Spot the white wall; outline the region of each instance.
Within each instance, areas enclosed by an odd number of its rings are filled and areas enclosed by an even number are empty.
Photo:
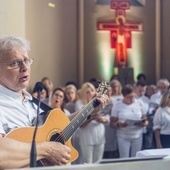
[[[79,60],[78,51],[78,37],[78,0],[53,0],[49,1],[56,4],[55,8],[48,7],[49,0],[0,0],[0,34],[11,34],[25,37],[30,40],[32,49],[30,55],[36,59],[32,67],[32,74],[30,88],[44,76],[50,77],[54,83],[55,86],[63,86],[66,82],[71,80],[77,82],[79,81],[78,58]],[[103,79],[102,71],[100,66],[98,52],[97,50],[99,42],[99,35],[96,28],[96,23],[98,18],[105,17],[113,18],[114,14],[113,13],[108,5],[95,7],[94,5],[94,1],[90,0],[84,0],[84,57],[84,81],[88,81],[90,78],[95,77]],[[140,68],[142,68],[143,72],[147,75],[148,83],[155,83],[155,39],[155,0],[146,0],[146,5],[142,10],[137,8],[132,7],[133,10],[136,16],[140,13],[141,17],[137,16],[143,19],[144,27],[144,32],[141,39],[142,41],[140,54],[142,57],[143,61],[138,63]],[[169,32],[170,24],[169,20],[170,12],[169,10],[170,0],[161,1],[162,5],[162,16],[161,20],[162,24],[162,35],[161,77],[166,77],[170,79],[169,70]],[[113,56],[115,51],[110,49],[108,46],[108,55]],[[104,37],[109,40],[109,33]],[[139,36],[136,34],[132,33],[134,38]],[[132,16],[128,11],[127,15]]]
[[[0,24],[1,22],[0,31],[0,35],[6,34],[15,35],[23,37],[25,37],[25,0],[0,0]]]
[[[32,72],[31,85],[40,80],[42,77],[47,76],[51,78],[54,83],[54,86],[62,86],[68,81],[77,81],[77,14],[77,7],[76,0],[57,0],[49,1],[55,4],[55,8],[48,7],[49,0],[26,0],[26,36],[31,42],[31,55],[36,59],[32,67]]]

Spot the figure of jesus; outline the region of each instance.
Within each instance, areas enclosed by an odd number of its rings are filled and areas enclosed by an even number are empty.
[[[126,40],[127,32],[125,30],[125,17],[121,15],[120,17],[119,14],[116,18],[116,22],[118,26],[117,34],[115,38],[114,36],[114,40],[116,44],[116,63],[118,66],[119,67],[126,67],[127,65],[127,60],[126,45]]]

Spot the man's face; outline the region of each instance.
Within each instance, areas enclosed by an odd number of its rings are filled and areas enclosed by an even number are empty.
[[[136,94],[139,96],[144,96],[146,92],[146,86],[137,86],[136,89]]]
[[[163,94],[168,90],[168,86],[165,84],[167,83],[161,82],[158,84],[158,89],[160,90],[161,94]]]
[[[19,68],[11,69],[9,67],[10,63],[17,60],[25,61],[23,60],[29,58],[27,53],[26,49],[22,48],[18,48],[17,50],[13,51],[13,53],[9,56],[4,57],[0,62],[5,64],[1,64],[0,69],[0,84],[8,88],[9,89],[13,90],[13,91],[21,93],[22,91],[22,89],[26,88],[28,85],[30,77],[30,66],[25,65],[25,64],[23,61]]]

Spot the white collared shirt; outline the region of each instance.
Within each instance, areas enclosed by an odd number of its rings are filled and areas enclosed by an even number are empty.
[[[162,97],[162,95],[159,90],[158,92],[152,95],[150,99],[150,102],[155,103],[159,105],[160,105],[160,104]]]
[[[150,102],[149,98],[143,95],[144,96],[137,96],[136,94],[135,98],[138,100],[140,100],[145,114],[148,112],[149,106],[149,102]]]
[[[105,142],[105,127],[103,123],[100,123],[95,120],[93,120],[85,126],[80,128],[79,129],[76,133],[77,137],[78,135],[80,145],[97,145],[104,144]],[[75,104],[75,111],[80,111],[84,106],[84,105],[81,100],[78,100]]]
[[[154,116],[153,123],[153,130],[158,129],[160,129],[160,134],[166,135],[170,135],[170,108],[168,107],[164,107],[166,108],[159,107],[156,112]]]
[[[32,126],[37,116],[37,113],[36,108],[30,100],[32,100],[32,96],[25,90],[23,90],[24,96],[25,94],[25,98],[23,101],[22,95],[13,91],[12,91],[1,85],[0,86],[0,132],[1,134],[5,134],[15,128],[28,126]]]
[[[118,118],[119,121],[125,122],[127,120],[140,120],[145,113],[144,112],[144,108],[143,108],[140,100],[135,99],[134,103],[130,104],[129,105],[124,103],[123,100],[121,100],[115,103],[112,108],[111,115],[112,116]],[[117,136],[119,136],[123,138],[137,138],[141,137],[142,133],[142,131],[143,127],[141,127],[133,125],[128,125],[128,126],[124,128],[124,127],[117,128]]]

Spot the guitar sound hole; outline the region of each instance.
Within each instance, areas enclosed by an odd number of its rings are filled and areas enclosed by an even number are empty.
[[[59,133],[55,133],[57,134],[52,135],[50,139],[50,141],[60,142],[60,143],[64,144],[65,143],[63,138]]]

